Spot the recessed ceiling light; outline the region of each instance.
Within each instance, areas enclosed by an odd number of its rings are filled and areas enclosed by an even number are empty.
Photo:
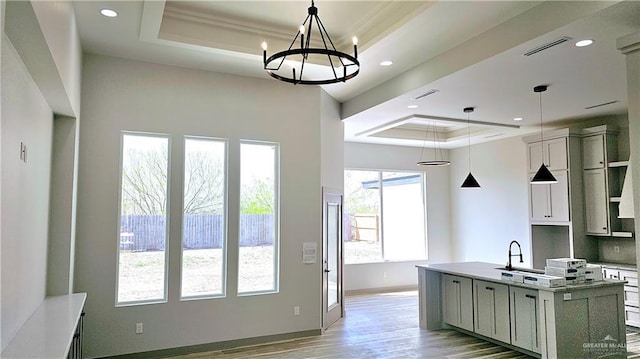
[[[409,105],[408,107],[409,109],[413,109],[418,108],[418,105]]]
[[[594,41],[590,39],[584,39],[586,40],[581,40],[575,43],[575,46],[578,47],[585,47],[591,45]]]
[[[385,61],[380,62],[380,66],[390,66],[394,63],[393,62],[389,60],[385,60]]]
[[[512,120],[517,121],[521,121],[524,119],[521,117],[516,117]]]
[[[115,10],[104,8],[106,9],[101,9],[100,12],[103,16],[109,17],[113,18],[118,16],[118,14]]]

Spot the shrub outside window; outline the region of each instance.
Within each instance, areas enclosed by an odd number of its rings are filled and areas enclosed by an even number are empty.
[[[278,292],[279,262],[279,145],[274,143],[250,141],[241,141],[241,151],[240,221],[239,255],[238,268],[238,294],[257,294]]]

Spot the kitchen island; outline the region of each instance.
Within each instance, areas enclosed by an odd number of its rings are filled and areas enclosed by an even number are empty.
[[[454,329],[507,347],[535,357],[548,358],[569,358],[626,357],[626,330],[624,314],[624,280],[609,280],[551,288],[521,283],[515,283],[502,280],[503,265],[480,262],[455,263],[422,265],[417,266],[419,282],[419,317],[420,327],[427,330]]]

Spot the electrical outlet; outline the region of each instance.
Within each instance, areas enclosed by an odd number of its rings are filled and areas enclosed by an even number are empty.
[[[619,253],[620,251],[620,247],[618,246],[614,246],[614,251],[615,253]]]
[[[294,314],[295,316],[299,316],[300,314],[300,307],[298,306],[294,306]]]
[[[136,323],[136,334],[142,334],[143,332],[143,323]]]

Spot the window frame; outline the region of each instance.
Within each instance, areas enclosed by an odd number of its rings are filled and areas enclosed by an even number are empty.
[[[239,161],[238,161],[240,173],[238,205],[238,242],[237,247],[238,251],[237,266],[236,270],[238,287],[236,289],[236,295],[239,297],[272,294],[280,293],[280,243],[281,239],[280,232],[280,187],[281,183],[280,178],[281,161],[280,156],[280,142],[240,139],[239,144]],[[240,204],[242,196],[242,145],[249,145],[274,146],[274,219],[273,217],[274,233],[273,247],[274,252],[273,265],[274,285],[272,289],[243,292],[239,291],[240,271],[240,243],[241,221],[241,208]]]
[[[404,262],[427,261],[429,257],[428,238],[428,218],[427,209],[428,205],[427,198],[427,188],[426,173],[423,171],[414,171],[402,169],[388,169],[366,168],[345,168],[343,172],[350,171],[359,171],[376,172],[378,182],[380,187],[378,193],[380,211],[380,224],[378,229],[378,233],[381,243],[381,261],[373,261],[350,263],[346,263],[346,246],[345,249],[345,265],[363,265],[381,263],[399,263]],[[386,259],[385,255],[384,216],[384,187],[383,183],[384,179],[384,173],[403,173],[420,175],[421,183],[420,189],[422,193],[421,198],[423,204],[424,236],[424,258],[414,259],[399,259],[401,260]],[[346,202],[346,194],[345,196],[345,204]]]
[[[216,137],[192,135],[184,135],[182,139],[183,141],[183,147],[182,186],[181,190],[182,202],[181,212],[182,220],[182,225],[180,239],[180,269],[179,292],[179,301],[185,301],[204,300],[208,299],[223,298],[227,297],[228,267],[228,260],[227,256],[228,248],[228,208],[229,158],[229,139]],[[208,294],[184,296],[182,292],[182,285],[184,277],[183,256],[184,258],[184,220],[185,216],[184,209],[185,192],[186,144],[187,139],[216,141],[224,143],[224,163],[223,168],[224,178],[223,213],[224,219],[223,223],[224,229],[223,228],[222,271],[222,276],[221,280],[222,292],[218,294]]]
[[[142,305],[159,304],[168,302],[169,263],[169,254],[170,232],[171,213],[170,209],[171,203],[171,167],[172,139],[170,134],[138,131],[121,130],[120,133],[120,153],[118,177],[118,202],[117,206],[118,210],[117,227],[118,234],[122,225],[122,206],[123,184],[124,158],[124,146],[125,136],[152,137],[159,138],[163,138],[167,140],[167,172],[166,195],[166,211],[164,265],[163,298],[128,301],[119,302],[120,275],[120,235],[116,236],[117,253],[116,257],[115,294],[115,307],[125,307]]]

